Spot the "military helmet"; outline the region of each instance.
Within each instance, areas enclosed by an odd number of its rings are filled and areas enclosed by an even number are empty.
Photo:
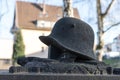
[[[69,17],[65,17],[63,18],[62,18],[56,22],[54,26],[50,35],[48,36],[41,36],[39,37],[42,42],[49,46],[50,45],[58,46],[60,48],[66,49],[74,53],[80,55],[78,56],[84,57],[84,59],[94,60],[95,58],[93,51],[94,39],[94,33],[91,27],[86,23],[81,20],[74,18]]]

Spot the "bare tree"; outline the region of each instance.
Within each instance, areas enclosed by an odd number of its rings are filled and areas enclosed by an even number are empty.
[[[98,34],[97,32],[98,40],[98,44],[96,48],[96,49],[98,52],[98,60],[101,61],[102,61],[102,57],[104,44],[103,36],[105,32],[106,32],[113,27],[120,24],[120,22],[116,23],[112,25],[107,29],[104,31],[104,27],[103,22],[104,18],[106,17],[112,6],[115,1],[116,0],[111,0],[111,1],[103,14],[102,10],[101,1],[102,0],[97,0],[96,2],[97,12],[97,16],[98,30]]]
[[[2,1],[2,0],[0,2],[1,7],[0,18],[0,22],[2,18],[9,10],[8,7],[8,1],[6,0]],[[4,7],[5,5],[5,9]],[[2,10],[3,10],[3,11],[2,12]]]
[[[110,0],[107,7],[106,8],[104,12],[103,11],[103,7],[104,7],[102,3],[100,2],[105,0],[95,0],[94,1],[96,1],[96,6],[97,12],[96,10],[97,18],[97,24],[98,30],[97,35],[98,39],[97,37],[98,41],[98,43],[96,47],[96,51],[98,54],[98,60],[101,61],[102,61],[103,48],[105,44],[104,45],[104,41],[103,38],[105,33],[109,31],[107,30],[109,30],[114,27],[115,27],[120,24],[120,21],[116,22],[116,20],[113,24],[109,25],[109,27],[105,30],[103,30],[107,27],[103,24],[105,23],[105,19],[107,19],[107,16],[111,13],[109,13],[111,9],[111,8],[115,8],[116,5],[113,6],[113,3],[115,3],[115,1],[120,1],[118,0]],[[79,3],[83,2],[81,3],[86,4],[87,3],[89,7],[91,8],[91,1],[93,3],[93,0],[80,0],[76,0],[72,3]],[[113,18],[111,17],[108,18],[113,20]],[[90,8],[90,11],[92,10]],[[114,18],[116,16],[115,14]],[[87,18],[89,17],[88,15]],[[93,14],[93,11],[92,12]]]

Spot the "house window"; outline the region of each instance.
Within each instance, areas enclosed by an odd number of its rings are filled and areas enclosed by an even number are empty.
[[[47,21],[41,20],[37,20],[37,25],[35,26],[43,28],[49,28],[53,27],[54,23],[54,22]]]
[[[39,21],[38,19],[37,23],[37,27],[45,27],[45,21]]]
[[[45,22],[43,22],[41,23],[42,27],[45,27]]]
[[[41,52],[44,52],[44,47],[42,45],[41,50]]]

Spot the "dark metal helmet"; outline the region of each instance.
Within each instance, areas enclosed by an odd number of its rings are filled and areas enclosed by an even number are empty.
[[[91,27],[86,23],[78,19],[69,17],[64,17],[66,18],[62,18],[56,22],[52,31],[50,35],[48,36],[41,36],[39,37],[42,42],[49,46],[49,45],[53,45],[56,46],[60,48],[66,49],[76,54],[77,54],[82,57],[86,59],[90,59],[91,60],[95,59],[94,53],[93,53],[94,37],[94,33]]]

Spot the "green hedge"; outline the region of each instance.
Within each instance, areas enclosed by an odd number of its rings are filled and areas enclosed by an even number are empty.
[[[25,53],[25,46],[23,40],[22,33],[21,35],[21,30],[20,30],[16,32],[14,36],[14,40],[13,51],[13,56],[12,57],[13,61],[13,65],[15,65],[17,60],[17,58],[25,56],[24,51]]]

